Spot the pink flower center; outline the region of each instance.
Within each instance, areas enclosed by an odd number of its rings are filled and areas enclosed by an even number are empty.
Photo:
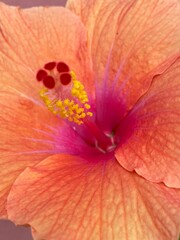
[[[42,84],[42,88],[40,91],[40,96],[44,103],[51,112],[61,118],[65,120],[71,128],[73,128],[75,132],[82,136],[84,141],[104,153],[111,152],[115,149],[120,140],[115,135],[116,119],[120,116],[116,116],[116,107],[117,106],[113,104],[117,101],[113,101],[111,94],[104,98],[110,108],[106,111],[105,115],[101,115],[101,107],[97,107],[99,106],[96,98],[96,105],[94,100],[89,100],[89,97],[84,85],[76,78],[76,74],[72,71],[66,63],[62,62],[55,63],[55,61],[49,62],[44,65],[44,68],[38,70],[36,77],[37,81]],[[114,127],[110,126],[110,121],[106,119],[110,119],[115,119]],[[108,127],[104,128],[104,122],[108,122]],[[111,111],[115,110],[114,112]]]

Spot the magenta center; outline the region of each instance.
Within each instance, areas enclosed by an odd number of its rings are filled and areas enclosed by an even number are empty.
[[[87,117],[83,120],[83,124],[79,126],[75,123],[66,121],[71,128],[78,134],[79,134],[86,143],[103,153],[113,152],[119,144],[123,144],[123,143],[132,133],[134,124],[131,116],[124,120],[123,117],[126,111],[126,105],[123,100],[119,97],[117,98],[115,93],[110,91],[111,88],[106,88],[103,92],[101,88],[100,90],[96,95],[96,100],[91,100],[90,105],[92,106],[93,118]],[[57,89],[60,91],[59,85],[64,86],[64,90],[72,81],[72,79],[69,66],[63,62],[57,62],[53,61],[45,64],[43,68],[39,69],[36,75],[37,81],[43,83],[44,87],[50,90]],[[63,97],[63,93],[57,93]]]

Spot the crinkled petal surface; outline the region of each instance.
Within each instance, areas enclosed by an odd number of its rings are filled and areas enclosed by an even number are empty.
[[[89,73],[89,58],[86,41],[86,33],[85,28],[77,16],[65,8],[57,7],[42,7],[26,9],[21,9],[5,5],[1,3],[0,6],[0,64],[1,82],[27,94],[39,99],[39,95],[37,96],[39,89],[39,82],[36,81],[35,77],[38,70],[43,67],[45,63],[52,61],[62,61],[67,63],[76,73],[78,78],[82,81],[89,83],[90,79],[88,79]]]
[[[0,169],[1,167],[0,176],[1,181],[0,188],[0,216],[6,216],[5,205],[7,196],[13,182],[20,173],[28,166],[32,166],[46,157],[54,153],[55,149],[55,139],[54,141],[55,134],[53,130],[49,126],[53,125],[54,127],[61,123],[54,115],[50,115],[48,111],[45,111],[45,109],[41,108],[26,98],[20,97],[12,92],[5,92],[1,91],[0,96],[0,106],[1,110],[0,115],[0,128],[1,144],[0,149],[1,153],[0,160]],[[46,119],[46,123],[44,123],[44,119]]]
[[[135,173],[131,173],[123,169],[115,159],[108,161],[100,161],[93,164],[79,158],[66,155],[57,155],[46,159],[36,166],[27,168],[16,180],[9,195],[7,207],[9,218],[19,224],[23,224],[28,223],[32,225],[35,239],[67,240],[103,240],[137,240],[141,239],[148,240],[157,240],[161,239],[166,240],[177,240],[178,236],[178,223],[179,219],[178,204],[178,190],[174,189],[170,189],[161,184],[155,184],[147,181],[139,176]]]
[[[170,187],[180,187],[180,174],[179,176],[180,168],[180,137],[180,82],[179,80],[180,76],[180,58],[163,74],[155,77],[151,86],[148,92],[136,105],[127,117],[122,122],[120,127],[119,134],[121,135],[133,125],[134,131],[131,138],[120,145],[116,153],[116,156],[120,164],[129,171],[134,170],[139,174],[151,181],[158,182],[163,182]]]
[[[7,195],[15,178],[28,166],[32,166],[54,152],[54,139],[57,134],[56,127],[61,125],[61,121],[51,114],[43,105],[40,101],[39,92],[41,87],[39,82],[37,82],[35,78],[37,70],[43,66],[46,62],[54,60],[63,60],[77,70],[80,78],[83,78],[86,71],[86,66],[87,54],[85,30],[77,16],[73,15],[70,11],[63,8],[35,8],[23,10],[13,7],[9,7],[1,3],[0,6],[0,77],[0,134],[1,144],[0,149],[1,153],[0,160],[0,165],[1,169],[0,174],[1,183],[0,188],[0,216],[6,216],[5,205]],[[81,68],[78,66],[77,61],[81,62]]]
[[[81,18],[88,31],[88,45],[91,50],[94,70],[97,75],[97,82],[104,79],[103,73],[107,65],[108,56],[110,55],[109,76],[109,84],[111,85],[114,78],[117,85],[117,79],[120,84],[126,82],[126,86],[124,90],[127,94],[127,102],[131,106],[146,92],[150,85],[153,76],[158,73],[162,73],[180,53],[180,4],[178,0],[151,0],[147,1],[141,0],[113,0],[68,0],[67,7]],[[117,70],[119,72],[116,76]]]

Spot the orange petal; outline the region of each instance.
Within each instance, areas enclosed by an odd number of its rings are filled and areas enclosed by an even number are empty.
[[[39,7],[27,9],[20,9],[16,7],[11,7],[1,3],[0,6],[0,61],[1,83],[15,88],[20,91],[33,97],[38,100],[40,95],[38,95],[40,84],[36,79],[36,74],[39,69],[43,67],[45,63],[53,61],[62,61],[67,63],[71,69],[75,71],[78,78],[83,81],[89,83],[89,57],[86,42],[86,32],[84,27],[79,18],[66,9],[61,7]]]
[[[87,162],[79,158],[66,155],[56,155],[45,160],[33,167],[27,168],[19,177],[14,184],[8,198],[8,204],[7,208],[9,217],[18,224],[30,223],[33,228],[33,233],[36,239],[67,240],[86,240],[93,239],[100,240],[105,239],[140,240],[138,239],[151,240],[168,239],[176,240],[178,236],[178,223],[179,219],[177,190],[168,188],[161,184],[153,184],[140,177],[134,173],[130,173],[124,170],[115,160],[105,161],[100,160],[95,164]]]
[[[103,79],[104,72],[110,55],[110,66],[109,84],[112,84],[115,74],[120,70],[118,77],[119,84],[127,84],[124,90],[128,96],[127,102],[132,105],[145,93],[150,85],[153,76],[164,71],[180,53],[180,27],[180,6],[178,0],[160,0],[162,1],[152,0],[148,1],[140,0],[136,1],[132,0],[128,1],[95,0],[68,0],[67,7],[79,16],[80,16],[88,31],[88,44],[92,54],[93,66],[98,79]],[[126,83],[127,78],[130,80]]]
[[[28,166],[33,166],[46,157],[54,153],[55,149],[55,137],[57,133],[56,128],[57,130],[58,125],[62,125],[59,119],[53,114],[47,110],[35,104],[26,97],[20,97],[16,94],[12,92],[6,92],[1,90],[0,97],[0,137],[1,141],[0,152],[0,169],[1,167],[0,176],[1,181],[0,186],[0,216],[6,216],[5,206],[6,200],[8,194],[12,184],[19,174]]]
[[[179,176],[180,168],[180,141],[179,137],[180,123],[180,103],[179,99],[180,93],[180,84],[179,80],[180,72],[180,58],[163,74],[155,77],[147,95],[137,104],[121,125],[119,132],[120,135],[129,128],[129,120],[133,115],[136,120],[134,132],[131,138],[127,142],[120,146],[116,153],[116,156],[119,162],[122,166],[130,171],[134,170],[139,174],[151,181],[158,182],[163,182],[170,187],[180,187],[180,174]]]
[[[78,18],[69,11],[63,8],[53,7],[55,8],[35,8],[23,10],[15,7],[9,7],[0,2],[0,73],[1,77],[0,86],[1,91],[0,96],[0,137],[1,141],[0,158],[0,164],[1,168],[0,175],[1,182],[0,187],[0,216],[6,216],[5,205],[7,195],[13,182],[20,173],[28,166],[32,166],[49,155],[54,148],[54,144],[51,133],[55,134],[53,128],[62,123],[45,108],[43,108],[40,102],[39,91],[41,87],[35,78],[37,70],[42,67],[45,63],[55,59],[57,61],[62,60],[66,62],[76,70],[77,75],[81,78],[89,80],[83,77],[86,72],[87,60],[86,35],[84,27]]]

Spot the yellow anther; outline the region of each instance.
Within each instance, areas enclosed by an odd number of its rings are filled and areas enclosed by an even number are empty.
[[[49,106],[51,103],[50,99],[46,98],[44,100],[45,104]]]
[[[69,99],[65,99],[64,102],[65,106],[69,106],[70,102],[70,100]]]
[[[93,113],[91,112],[87,112],[87,115],[91,117],[93,116]]]
[[[72,106],[74,105],[74,101],[71,100],[69,105]]]
[[[41,89],[39,93],[41,97],[44,97],[44,95],[48,90],[44,88],[42,89]]]
[[[79,108],[75,110],[77,111],[76,112],[79,114],[85,111],[84,110],[83,108]]]
[[[86,103],[85,105],[84,105],[86,109],[90,109],[91,108],[90,105]]]
[[[80,116],[82,117],[80,118],[83,118],[87,115],[84,113],[83,112]]]
[[[62,101],[58,100],[56,103],[57,108],[58,107],[62,107],[63,103],[62,105]]]

